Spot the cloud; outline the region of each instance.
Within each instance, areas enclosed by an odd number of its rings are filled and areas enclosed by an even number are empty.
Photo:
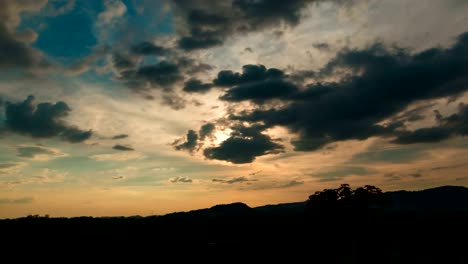
[[[468,106],[461,103],[458,107],[458,112],[447,117],[443,117],[437,112],[438,115],[436,117],[438,122],[438,126],[417,129],[413,131],[403,131],[396,139],[391,142],[401,144],[424,143],[439,142],[448,138],[458,136],[463,136],[468,135]]]
[[[34,201],[33,197],[22,197],[20,198],[0,198],[0,204],[19,204],[32,203]]]
[[[420,172],[408,173],[404,173],[391,172],[383,174],[385,179],[392,181],[400,180],[404,178],[419,178],[423,176]]]
[[[185,177],[178,176],[176,177],[171,178],[168,180],[172,183],[192,183],[192,179],[188,178],[190,177],[183,176]]]
[[[213,83],[218,86],[223,86],[228,87],[258,81],[262,81],[268,79],[284,78],[284,72],[278,69],[274,68],[268,69],[268,71],[264,65],[256,65],[250,64],[242,66],[242,73],[235,72],[228,70],[224,70],[219,72],[216,79],[214,79]]]
[[[468,72],[465,66],[468,62],[468,32],[458,37],[455,44],[448,48],[434,48],[417,53],[413,53],[401,48],[387,48],[380,44],[376,44],[364,49],[344,49],[318,73],[317,81],[307,85],[305,89],[293,97],[288,96],[283,99],[287,104],[282,107],[244,111],[231,115],[230,119],[242,122],[261,123],[268,127],[283,126],[298,137],[291,141],[297,151],[313,151],[333,142],[353,139],[362,140],[374,136],[390,137],[399,136],[395,143],[409,143],[416,142],[414,136],[425,142],[441,140],[453,135],[461,135],[465,133],[463,125],[464,112],[444,120],[444,126],[433,129],[404,133],[404,122],[380,123],[402,111],[410,104],[418,101],[435,99],[460,95],[468,89]],[[337,81],[319,82],[325,78],[336,78],[342,76]],[[448,133],[447,127],[456,128],[456,131]]]
[[[56,149],[39,146],[34,146],[22,145],[17,147],[17,156],[23,158],[33,159],[38,160],[45,161],[56,158],[60,157],[64,157],[68,155]]]
[[[63,15],[68,13],[74,9],[76,2],[76,0],[67,0],[64,4],[59,2],[53,1],[48,1],[45,11],[45,15],[48,16],[53,16],[51,17]]]
[[[133,45],[131,48],[131,50],[134,54],[147,56],[150,55],[163,55],[168,52],[166,48],[159,46],[147,41],[146,41]]]
[[[117,144],[112,147],[112,148],[116,150],[125,151],[134,151],[135,149],[129,146]]]
[[[123,152],[108,154],[100,154],[92,155],[91,158],[97,161],[119,161],[136,160],[145,158],[145,156],[137,152],[131,151],[123,151]]]
[[[258,181],[255,179],[248,179],[247,177],[241,176],[242,177],[237,177],[230,179],[226,180],[222,179],[212,179],[212,182],[216,182],[230,184],[238,183],[249,182]]]
[[[263,128],[260,126],[245,127],[239,126],[235,126],[229,138],[222,142],[219,146],[206,148],[203,152],[204,156],[209,159],[213,159],[222,160],[237,164],[248,163],[254,161],[256,157],[271,154],[276,154],[284,151],[282,146],[274,142],[274,141],[271,137],[262,133]]]
[[[163,88],[171,85],[183,79],[183,77],[179,69],[178,65],[166,61],[162,61],[152,65],[146,65],[139,68],[135,70],[130,70],[121,72],[121,79],[124,80],[133,82],[135,83],[127,83],[130,87],[134,87],[136,89],[140,89],[147,86],[147,83],[153,87],[161,87]]]
[[[5,163],[0,163],[0,175],[5,174],[12,174],[12,173],[17,171],[26,165],[25,163],[19,162],[9,162]]]
[[[26,179],[23,183],[23,184],[34,183],[39,183],[43,184],[48,183],[56,183],[63,182],[68,174],[67,172],[63,172],[56,170],[45,168],[35,175],[32,176]]]
[[[203,125],[202,125],[200,129],[199,134],[200,140],[204,140],[206,137],[210,137],[213,133],[214,132],[216,127],[215,124],[211,123],[207,123]]]
[[[322,42],[317,42],[319,43],[315,43],[311,46],[317,49],[321,51],[329,51],[330,49],[330,45],[328,43]]]
[[[285,188],[289,188],[301,185],[302,185],[306,182],[299,180],[292,180],[288,181],[281,181],[279,182],[275,181],[271,182],[267,182],[260,184],[261,183],[253,185],[251,189],[256,190],[275,189]]]
[[[198,0],[190,1],[178,0],[173,2],[175,13],[176,27],[182,35],[178,42],[178,47],[186,51],[191,51],[201,49],[209,48],[221,45],[231,36],[262,30],[268,28],[278,27],[280,28],[296,26],[300,21],[303,16],[303,11],[308,4],[314,2],[314,0],[303,0],[283,1],[265,0],[255,1],[245,0],[219,1],[215,2],[206,0]]]
[[[248,100],[250,100],[258,104],[265,102],[266,100],[278,98],[283,99],[295,95],[298,91],[298,87],[294,84],[286,79],[287,77],[282,70],[274,68],[267,69],[264,65],[244,65],[242,68],[242,73],[224,70],[219,72],[216,79],[214,79],[213,84],[217,86],[226,87],[231,87],[219,99],[232,102],[238,102]]]
[[[183,90],[186,92],[193,93],[205,93],[209,91],[213,86],[211,83],[203,83],[199,80],[194,78],[192,78],[185,82]]]
[[[292,180],[284,184],[278,186],[277,188],[285,188],[292,187],[300,185],[303,185],[304,183],[304,181]]]
[[[119,134],[112,137],[113,140],[128,138],[128,135],[126,134]]]
[[[66,141],[73,143],[81,142],[91,137],[92,133],[91,130],[86,131],[70,125],[67,125],[62,119],[68,115],[71,109],[67,104],[61,101],[54,104],[50,103],[44,103],[34,104],[34,96],[28,96],[26,100],[17,103],[7,102],[5,109],[5,123],[8,129],[14,132],[16,132],[39,138],[45,138],[58,137]]]
[[[207,123],[203,125],[202,125],[198,133],[194,130],[189,130],[186,135],[185,139],[179,139],[172,143],[172,144],[176,150],[183,151],[187,151],[191,153],[192,153],[197,150],[201,147],[203,146],[203,142],[207,137],[211,137],[213,134],[215,129],[215,125],[212,123]]]
[[[198,145],[198,141],[199,137],[196,131],[192,130],[189,130],[187,133],[186,140],[183,142],[179,143],[179,141],[174,142],[173,144],[176,150],[186,150],[190,152],[193,152],[196,148]]]
[[[0,69],[21,69],[32,70],[38,68],[46,68],[50,65],[43,57],[40,52],[28,45],[37,38],[37,33],[32,30],[27,28],[19,32],[17,28],[21,23],[21,14],[38,12],[47,4],[47,0],[27,1],[0,1]]]
[[[313,173],[309,173],[308,176],[309,176],[320,179],[318,180],[323,182],[328,181],[332,181],[342,179],[346,177],[351,176],[357,175],[359,176],[364,175],[368,175],[373,173],[373,171],[369,169],[364,167],[352,166],[341,166],[339,167],[334,167],[333,169],[320,172]]]
[[[100,26],[108,24],[110,24],[122,16],[127,12],[127,8],[125,4],[122,1],[118,0],[105,0],[104,3],[104,11],[98,14],[98,19],[97,24]]]

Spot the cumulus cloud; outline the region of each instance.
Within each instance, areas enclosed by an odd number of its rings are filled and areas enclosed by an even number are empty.
[[[29,96],[22,102],[15,103],[9,102],[6,103],[5,112],[5,123],[8,129],[15,132],[31,136],[37,138],[43,138],[58,137],[66,141],[73,143],[81,142],[91,137],[92,133],[91,130],[82,130],[74,126],[69,125],[63,120],[69,113],[72,109],[64,102],[60,101],[54,104],[52,103],[44,103],[34,104],[34,96]]]
[[[199,134],[200,140],[204,140],[206,137],[210,137],[214,132],[216,127],[215,124],[211,123],[207,123],[203,125],[202,125],[200,129]]]
[[[217,76],[213,81],[214,86],[229,87],[226,91],[219,99],[232,102],[238,102],[248,100],[252,101],[258,104],[262,103],[270,99],[274,99],[278,98],[283,99],[292,96],[298,92],[298,87],[294,84],[286,79],[287,77],[282,70],[274,68],[267,69],[264,65],[244,65],[242,69],[242,73],[235,72],[228,70],[220,71]]]
[[[298,136],[292,143],[296,150],[305,151],[315,150],[335,141],[354,139],[362,140],[374,136],[396,136],[400,134],[396,129],[404,129],[404,122],[379,123],[404,110],[408,105],[419,100],[427,100],[459,95],[466,91],[468,84],[468,72],[464,66],[468,61],[468,34],[459,35],[456,43],[450,48],[435,48],[412,54],[404,49],[391,49],[378,44],[362,49],[353,50],[349,49],[343,50],[320,71],[319,75],[324,78],[344,74],[339,81],[311,83],[295,97],[284,98],[289,104],[281,108],[259,109],[232,114],[231,119],[247,122],[260,122],[269,127],[283,126]],[[425,137],[429,140],[447,138],[446,130],[438,128],[431,130],[416,131],[418,137]],[[411,138],[415,133],[403,134],[394,143],[402,143],[416,141]],[[452,121],[445,120],[446,126],[453,126],[464,117],[460,114]],[[461,128],[454,133],[462,134],[464,130]]]
[[[215,130],[215,125],[212,123],[207,123],[203,125],[202,125],[198,133],[194,130],[189,130],[186,135],[185,139],[179,139],[177,140],[173,143],[172,144],[176,150],[180,150],[187,151],[191,153],[192,153],[197,150],[203,145],[203,141],[208,137],[212,136]]]
[[[262,133],[264,127],[255,125],[250,127],[238,126],[232,127],[233,131],[228,139],[224,141],[218,146],[205,148],[203,152],[204,156],[209,159],[213,159],[222,160],[237,164],[248,163],[254,161],[256,157],[271,154],[276,154],[284,151],[284,148],[268,135]]]
[[[168,52],[166,48],[159,46],[147,41],[144,41],[137,44],[136,44],[131,47],[131,51],[135,54],[148,56],[149,55],[163,55]]]
[[[296,26],[304,15],[303,11],[310,3],[317,2],[314,0],[298,0],[286,1],[264,0],[257,1],[243,0],[221,1],[197,0],[191,1],[177,0],[172,2],[175,9],[176,28],[182,35],[178,41],[178,47],[183,50],[188,51],[209,48],[221,45],[231,36],[252,32],[274,27],[283,28]]]
[[[198,79],[192,78],[185,82],[183,90],[186,92],[193,93],[205,93],[209,91],[213,86],[211,83],[204,83]]]
[[[408,123],[423,119],[425,111],[433,105],[431,100],[443,98],[452,98],[462,95],[468,88],[468,72],[465,66],[468,62],[468,32],[459,36],[451,47],[443,48],[439,47],[417,52],[397,47],[388,47],[380,43],[357,49],[344,48],[321,69],[307,74],[308,78],[296,78],[277,69],[268,69],[262,65],[244,65],[242,73],[221,70],[213,81],[213,85],[226,89],[220,99],[230,102],[251,101],[251,108],[232,109],[226,117],[219,120],[222,124],[231,124],[232,135],[218,146],[205,148],[202,153],[209,159],[225,160],[234,163],[250,163],[258,156],[283,152],[283,146],[273,140],[264,131],[278,126],[287,128],[294,137],[291,142],[296,151],[313,151],[335,142],[347,140],[362,140],[376,136],[390,138],[392,143],[405,144],[424,142],[437,142],[451,137],[467,135],[466,125],[468,114],[466,105],[459,105],[458,113],[445,117],[436,111],[437,126],[412,130],[406,128]],[[281,104],[264,104],[271,99],[278,100]],[[420,106],[409,110],[405,110],[417,101]],[[247,130],[256,132],[249,135],[243,135]],[[309,78],[314,81],[306,83]]]

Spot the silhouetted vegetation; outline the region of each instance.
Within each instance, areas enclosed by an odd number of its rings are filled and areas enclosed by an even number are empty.
[[[348,184],[342,184],[338,189],[325,189],[322,191],[318,191],[308,197],[310,198],[306,201],[306,205],[309,211],[318,212],[329,212],[345,210],[355,212],[361,212],[364,210],[383,208],[386,204],[386,198],[381,189],[374,186],[368,185],[356,189],[352,189]]]
[[[32,215],[21,218],[0,220],[0,230],[4,243],[3,252],[20,250],[26,254],[5,254],[15,258],[15,263],[31,257],[45,260],[56,259],[61,260],[57,251],[76,260],[81,257],[87,262],[95,254],[102,257],[108,262],[112,259],[131,258],[131,262],[136,262],[140,259],[167,259],[161,263],[175,263],[182,260],[222,263],[235,261],[248,263],[255,259],[263,262],[271,260],[289,263],[425,263],[431,263],[438,259],[442,263],[455,263],[464,256],[466,245],[465,240],[468,234],[468,189],[463,187],[444,187],[416,192],[383,192],[375,186],[366,186],[353,189],[345,183],[336,189],[327,189],[313,193],[306,202],[264,206],[252,208],[242,203],[218,205],[205,209],[175,213],[159,216],[54,218],[48,216]]]

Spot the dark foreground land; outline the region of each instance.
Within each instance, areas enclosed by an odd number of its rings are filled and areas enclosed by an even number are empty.
[[[35,216],[0,221],[0,228],[2,240],[2,259],[9,261],[3,263],[22,263],[26,260],[44,261],[77,262],[119,261],[161,263],[177,263],[183,261],[194,263],[249,263],[253,262],[294,263],[468,263],[468,189],[463,187],[442,187],[418,192],[399,192],[385,193],[387,203],[383,206],[371,205],[365,208],[309,208],[305,202],[251,208],[242,203],[215,206],[211,208],[162,216],[138,217],[117,217],[97,218],[87,217],[65,218],[51,218]]]

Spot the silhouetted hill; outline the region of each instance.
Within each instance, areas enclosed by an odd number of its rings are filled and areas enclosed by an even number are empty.
[[[177,212],[164,215],[164,217],[174,218],[181,217],[185,217],[200,218],[205,217],[209,218],[224,217],[235,217],[239,216],[253,213],[252,208],[245,204],[240,202],[236,202],[238,203],[224,204],[216,205],[212,207],[206,209],[202,209],[194,210],[186,212]]]
[[[398,191],[385,193],[391,200],[391,208],[394,210],[417,211],[432,210],[440,210],[444,211],[449,210],[468,210],[468,188],[459,186],[444,186],[440,187],[418,191]]]
[[[417,191],[407,191],[403,190],[399,191],[385,192],[384,195],[389,199],[388,210],[399,211],[427,211],[436,210],[440,211],[463,210],[468,210],[468,188],[461,186],[442,186],[434,188]],[[305,210],[306,204],[305,202],[297,202],[293,203],[284,203],[280,204],[255,207],[253,209],[260,212],[277,213],[286,213],[299,212]]]
[[[13,255],[20,264],[28,256],[49,261],[54,255],[46,252],[61,252],[67,256],[82,257],[85,262],[95,255],[104,257],[108,263],[109,257],[121,261],[123,257],[129,257],[132,262],[149,258],[167,258],[165,262],[178,262],[184,259],[201,263],[247,262],[254,259],[264,262],[270,261],[292,263],[306,262],[329,263],[434,263],[467,263],[454,261],[465,257],[466,243],[458,242],[468,236],[468,187],[445,186],[421,191],[404,191],[388,192],[384,194],[390,201],[387,208],[367,208],[370,210],[340,210],[311,212],[304,202],[260,206],[252,208],[243,203],[223,204],[204,209],[173,213],[161,216],[136,217],[91,217],[53,218],[34,216],[12,219],[0,220],[0,231],[3,240],[8,242],[3,248],[3,253],[20,249],[28,254]]]

